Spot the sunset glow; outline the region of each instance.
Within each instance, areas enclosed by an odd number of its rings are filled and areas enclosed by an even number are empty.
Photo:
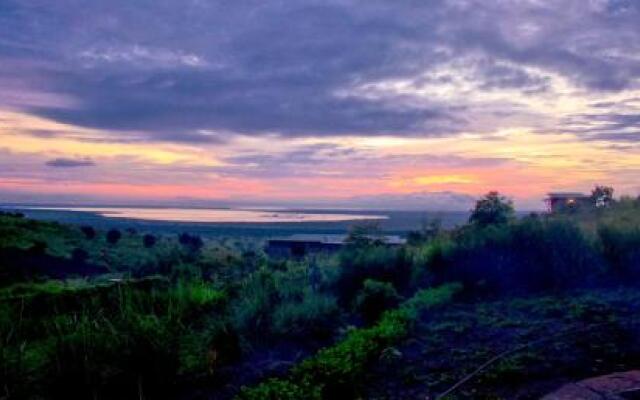
[[[151,15],[143,25],[135,18],[141,6],[126,2],[107,2],[81,13],[63,1],[42,5],[11,1],[0,9],[0,202],[69,202],[88,203],[198,200],[266,204],[301,201],[328,204],[353,200],[354,205],[366,203],[367,197],[394,195],[400,207],[402,195],[450,192],[474,197],[493,189],[513,197],[521,208],[540,209],[545,193],[554,190],[587,191],[597,183],[615,186],[617,194],[637,195],[640,189],[640,6],[624,1],[569,1],[561,7],[553,1],[487,2],[442,0],[414,6],[339,2],[301,4],[290,2],[265,5],[247,13],[247,5],[223,6],[192,1],[145,11]],[[288,28],[274,28],[274,20],[288,20]],[[172,24],[180,27],[171,35],[164,34]]]

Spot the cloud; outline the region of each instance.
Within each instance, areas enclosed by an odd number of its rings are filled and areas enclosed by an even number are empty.
[[[432,211],[467,211],[471,209],[476,199],[472,196],[465,194],[448,191],[443,192],[420,192],[405,194],[385,194],[370,196],[361,196],[352,198],[344,202],[345,205],[357,206],[375,210],[409,210]]]
[[[637,2],[617,0],[517,1],[444,0],[387,2],[375,0],[364,3],[346,0],[265,3],[255,0],[227,2],[184,1],[147,4],[122,0],[103,0],[81,5],[75,0],[49,3],[7,0],[0,9],[0,77],[0,91],[11,85],[30,95],[26,98],[14,95],[0,99],[0,104],[68,123],[111,131],[113,135],[127,136],[140,131],[147,140],[219,144],[236,135],[278,135],[283,137],[384,136],[426,137],[452,135],[513,123],[511,113],[534,120],[526,106],[473,98],[440,96],[458,76],[454,70],[448,78],[437,73],[456,61],[469,71],[469,87],[490,92],[516,91],[528,96],[555,95],[549,76],[554,74],[587,93],[610,92],[638,89],[640,77],[640,7]],[[424,94],[390,92],[378,97],[353,93],[353,89],[370,83],[420,79],[432,82]]]
[[[615,143],[640,143],[640,108],[638,108],[637,113],[621,113],[613,111],[606,113],[593,113],[572,115],[564,120],[563,131],[574,134],[583,140],[594,141],[603,141]]]
[[[418,154],[380,154],[375,151],[329,143],[318,143],[309,145],[299,145],[283,151],[267,153],[266,151],[258,152],[254,151],[242,154],[236,154],[223,159],[223,165],[212,169],[223,175],[266,179],[300,177],[310,178],[317,177],[328,177],[336,179],[369,178],[388,178],[397,170],[409,168],[415,171],[428,171],[442,169],[480,168],[500,166],[512,161],[505,157],[465,157],[452,155]]]
[[[79,159],[61,158],[56,158],[46,162],[45,164],[50,167],[61,168],[67,168],[86,167],[95,166],[95,162],[90,159],[86,158]]]

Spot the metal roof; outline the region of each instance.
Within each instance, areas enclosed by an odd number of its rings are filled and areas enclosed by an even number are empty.
[[[269,241],[306,242],[320,243],[325,244],[344,244],[349,236],[345,234],[295,234],[290,236],[273,238]],[[397,235],[387,235],[375,236],[368,236],[372,240],[379,239],[388,244],[396,244],[398,245],[407,243],[405,239]]]

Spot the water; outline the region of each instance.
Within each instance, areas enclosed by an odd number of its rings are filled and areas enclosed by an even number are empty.
[[[406,211],[394,210],[301,209],[263,208],[214,209],[129,207],[107,206],[64,206],[56,205],[38,206],[0,205],[0,209],[19,211],[34,219],[78,225],[90,225],[98,229],[135,229],[141,232],[160,234],[176,234],[187,232],[209,237],[270,237],[297,234],[346,234],[353,226],[364,223],[375,222],[385,234],[396,235],[406,235],[408,231],[419,230],[428,221],[439,220],[444,228],[450,228],[465,223],[468,218],[469,212]]]
[[[292,211],[232,209],[200,209],[178,208],[153,208],[97,207],[30,207],[24,209],[33,210],[68,211],[93,213],[103,217],[153,221],[176,222],[223,223],[256,223],[331,222],[374,220],[383,220],[389,218],[384,215],[376,215],[345,213]]]

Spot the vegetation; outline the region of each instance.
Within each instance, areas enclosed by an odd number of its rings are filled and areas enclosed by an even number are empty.
[[[388,346],[398,341],[408,333],[412,323],[422,312],[436,306],[448,303],[459,288],[456,284],[421,291],[397,310],[388,311],[374,327],[353,330],[341,341],[335,345],[324,349],[314,356],[306,360],[292,370],[289,380],[272,379],[252,389],[245,389],[240,396],[241,399],[279,399],[298,398],[313,399],[345,397],[356,398],[362,384],[362,380],[367,364],[376,357]]]
[[[514,210],[512,201],[501,195],[498,192],[492,191],[477,201],[475,207],[470,216],[469,222],[481,226],[486,226],[494,224],[503,224],[514,218]]]
[[[506,346],[518,347],[559,331],[621,321],[640,303],[636,297],[640,266],[640,199],[612,199],[612,188],[598,187],[592,197],[594,206],[573,212],[516,217],[510,201],[494,191],[478,201],[467,225],[446,231],[436,222],[428,223],[403,246],[388,246],[375,226],[357,227],[339,252],[292,259],[269,259],[258,240],[213,239],[188,233],[169,235],[129,229],[102,231],[86,225],[80,227],[31,220],[18,213],[0,213],[0,398],[134,398],[201,397],[263,399],[389,397],[395,391],[410,397],[439,394]],[[498,383],[509,380],[528,388],[523,398],[540,396],[532,380],[551,378],[531,366],[553,359],[562,375],[555,382],[614,368],[616,356],[624,366],[635,367],[631,359],[640,344],[627,340],[638,332],[616,323],[610,330],[592,334],[586,351],[584,341],[562,338],[546,349],[528,347],[500,360],[459,397],[509,398]],[[412,362],[427,366],[428,375],[419,379],[409,370]],[[576,356],[565,356],[569,348]],[[477,344],[463,338],[477,338]]]

